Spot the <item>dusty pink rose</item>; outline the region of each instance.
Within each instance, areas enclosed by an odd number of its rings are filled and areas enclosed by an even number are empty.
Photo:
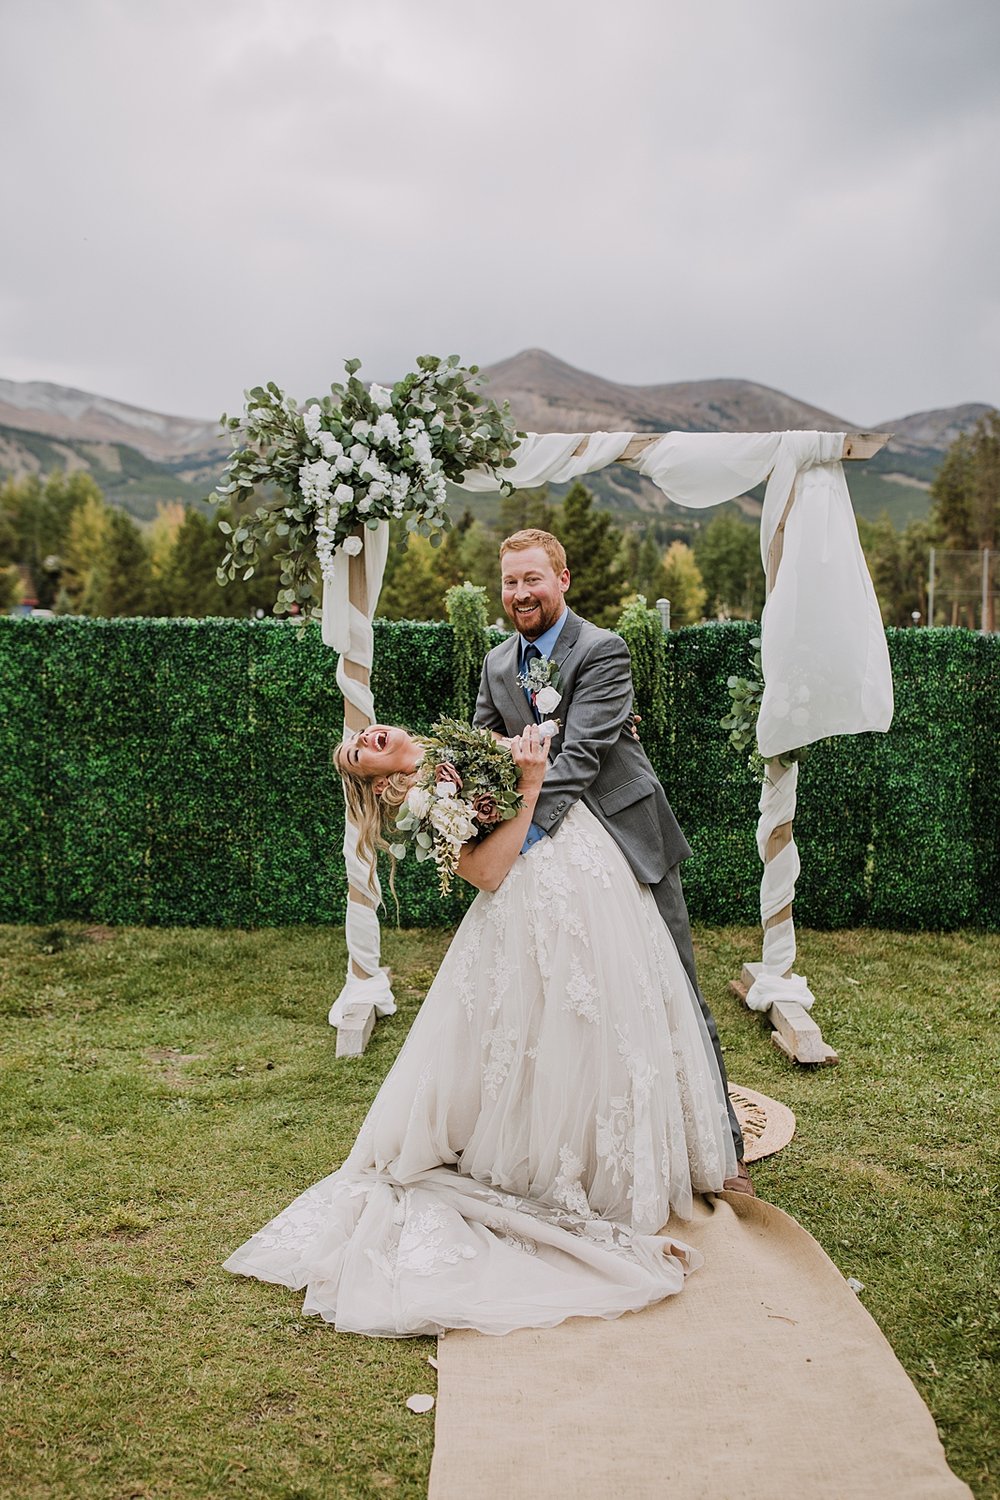
[[[436,785],[451,784],[460,792],[464,783],[453,763],[444,762],[437,765],[435,771],[435,779]]]
[[[474,815],[480,823],[486,825],[492,825],[501,820],[501,813],[495,798],[491,794],[481,793],[473,799]]]

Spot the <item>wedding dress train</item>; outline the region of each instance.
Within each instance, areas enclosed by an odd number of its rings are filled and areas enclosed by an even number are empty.
[[[699,1007],[650,893],[638,884],[612,837],[582,804],[576,805],[556,832],[518,860],[498,891],[476,896],[342,1167],[307,1190],[224,1262],[227,1270],[306,1291],[304,1307],[345,1331],[402,1337],[464,1327],[499,1335],[518,1327],[548,1327],[574,1315],[615,1317],[681,1290],[685,1273],[700,1264],[699,1252],[658,1234],[671,1212],[688,1216],[694,1191],[717,1190],[736,1167],[721,1081]]]

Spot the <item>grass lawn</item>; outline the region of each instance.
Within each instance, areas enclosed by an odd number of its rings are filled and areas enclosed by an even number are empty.
[[[0,929],[5,1267],[0,1345],[6,1414],[0,1493],[18,1500],[154,1497],[417,1497],[425,1493],[434,1417],[407,1412],[406,1396],[434,1389],[433,1340],[364,1340],[300,1317],[301,1295],[232,1277],[218,1269],[226,1254],[297,1193],[340,1163],[439,963],[448,933],[385,931],[400,1013],[379,1025],[364,1059],[337,1063],[325,1013],[346,965],[341,933],[313,928],[263,931]],[[760,948],[757,930],[703,929],[696,934],[704,988],[716,1010],[733,1080],[782,1099],[795,1110],[799,1131],[788,1149],[754,1169],[758,1191],[799,1219],[847,1274],[866,1284],[862,1296],[935,1415],[952,1465],[983,1500],[1000,1495],[998,1396],[998,1124],[1000,936],[800,933],[800,963],[811,979],[824,1036],[842,1055],[839,1068],[798,1071],[770,1046],[764,1024],[727,995],[727,983]]]

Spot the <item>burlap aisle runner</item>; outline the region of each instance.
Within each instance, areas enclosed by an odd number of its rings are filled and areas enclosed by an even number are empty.
[[[516,1332],[500,1339],[457,1331],[438,1341],[439,1385],[429,1500],[514,1500],[668,1497],[681,1500],[949,1500],[972,1493],[947,1467],[933,1419],[874,1321],[821,1248],[793,1219],[763,1201],[729,1193],[700,1209],[694,1224],[673,1226],[679,1236],[702,1249],[707,1263],[686,1282],[685,1291],[652,1308],[611,1321],[577,1318],[553,1330]]]

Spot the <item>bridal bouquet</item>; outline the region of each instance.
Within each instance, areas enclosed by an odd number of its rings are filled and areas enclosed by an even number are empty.
[[[416,369],[390,388],[358,380],[359,359],[346,361],[347,384],[332,384],[329,395],[307,401],[303,410],[273,382],[247,392],[243,418],[222,416],[222,426],[241,434],[242,442],[230,455],[224,479],[211,499],[236,505],[236,522],[219,521],[228,546],[217,573],[219,583],[252,577],[264,546],[272,543],[282,576],[275,612],[288,614],[295,606],[306,615],[318,608],[318,581],[330,581],[336,549],[355,555],[362,550],[362,527],[376,528],[383,520],[406,517],[406,525],[437,543],[446,524],[446,480],[460,481],[468,469],[485,468],[495,475],[514,464],[509,454],[522,434],[514,430],[507,406],[482,398],[475,389],[478,366],[462,367],[456,354],[444,359],[421,355]],[[262,487],[277,494],[253,511],[247,506]]]
[[[401,860],[412,847],[418,862],[431,858],[437,863],[441,894],[449,893],[462,846],[471,839],[488,835],[498,824],[516,816],[522,804],[517,788],[519,774],[508,748],[500,743],[487,731],[444,718],[432,726],[430,737],[424,738],[425,756],[396,818],[395,833],[399,838],[390,847],[394,857]]]

